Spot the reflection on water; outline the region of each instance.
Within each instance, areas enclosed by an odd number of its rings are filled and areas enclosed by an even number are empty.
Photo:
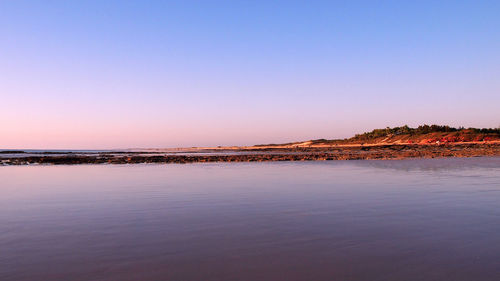
[[[0,280],[500,280],[500,158],[476,158],[470,159],[399,160],[393,161],[354,161],[141,165],[17,166],[0,167]]]

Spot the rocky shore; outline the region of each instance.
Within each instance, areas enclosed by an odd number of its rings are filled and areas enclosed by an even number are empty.
[[[500,143],[468,143],[466,144],[428,145],[407,144],[403,145],[393,144],[389,145],[369,146],[339,147],[309,148],[304,147],[291,149],[239,149],[224,151],[218,151],[214,154],[200,153],[195,152],[184,154],[166,154],[157,153],[149,155],[147,153],[129,152],[98,153],[87,155],[82,155],[70,153],[49,155],[7,156],[0,158],[0,165],[52,164],[57,165],[80,164],[124,164],[147,163],[192,163],[215,162],[251,162],[274,161],[308,161],[341,160],[388,159],[423,158],[462,157],[495,156],[500,156]]]

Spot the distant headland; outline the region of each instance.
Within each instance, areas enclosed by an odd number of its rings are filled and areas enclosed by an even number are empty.
[[[287,147],[292,147],[296,146],[303,147],[314,147],[338,145],[377,145],[400,144],[423,144],[472,143],[495,142],[500,141],[500,128],[464,128],[462,127],[456,128],[448,126],[434,125],[422,125],[416,128],[412,128],[406,125],[399,127],[387,127],[383,129],[375,129],[370,132],[366,132],[347,139],[336,139],[332,140],[320,139],[298,142],[282,144],[276,144],[256,145],[256,147],[278,146]]]

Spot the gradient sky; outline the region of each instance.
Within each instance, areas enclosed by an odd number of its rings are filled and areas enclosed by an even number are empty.
[[[71,149],[200,146],[275,143],[322,138],[342,138],[375,128],[407,124],[413,126],[425,123],[470,127],[499,127],[500,121],[500,1],[133,1],[6,1],[0,1],[0,148],[62,148]]]

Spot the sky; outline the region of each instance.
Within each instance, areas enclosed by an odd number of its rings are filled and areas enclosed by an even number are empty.
[[[0,148],[65,149],[154,148],[277,143],[323,138],[344,138],[359,133],[389,126],[431,124],[472,127],[500,127],[500,1],[172,1],[17,1],[0,0]]]

